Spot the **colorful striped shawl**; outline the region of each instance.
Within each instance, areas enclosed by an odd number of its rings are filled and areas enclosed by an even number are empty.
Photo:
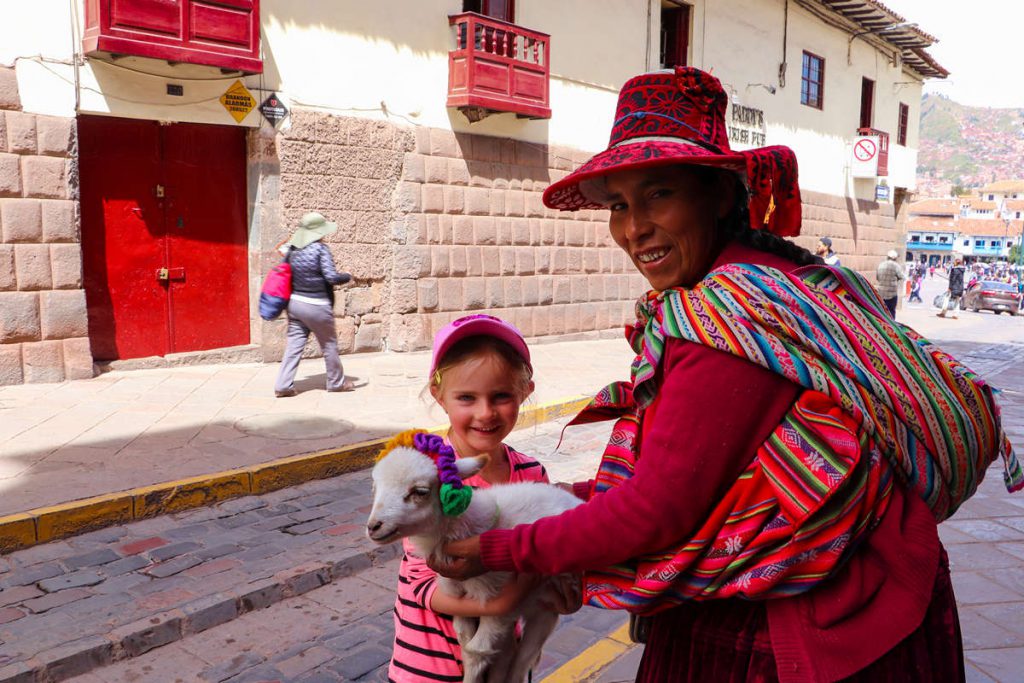
[[[648,293],[637,305],[638,321],[627,334],[638,356],[632,367],[633,382],[607,386],[574,423],[618,417],[594,486],[599,493],[633,476],[640,419],[658,391],[654,377],[668,337],[689,340],[745,358],[784,376],[807,389],[699,529],[672,548],[585,576],[586,599],[590,604],[650,614],[685,600],[738,596],[760,600],[803,592],[839,568],[886,510],[894,474],[927,502],[938,520],[946,519],[974,492],[988,465],[1001,455],[1007,489],[1024,487],[1024,477],[1001,425],[992,389],[970,370],[892,318],[871,286],[855,272],[844,268],[807,267],[790,274],[767,267],[732,264],[715,270],[694,288]]]

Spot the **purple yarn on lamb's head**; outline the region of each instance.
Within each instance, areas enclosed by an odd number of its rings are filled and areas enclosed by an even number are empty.
[[[463,482],[455,467],[455,453],[453,448],[444,442],[443,438],[434,434],[422,432],[414,435],[413,439],[416,449],[425,454],[432,456],[436,455],[435,462],[438,469],[439,479],[442,484],[449,484],[456,488],[463,487]]]

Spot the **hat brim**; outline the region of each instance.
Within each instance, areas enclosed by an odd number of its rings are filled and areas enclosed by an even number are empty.
[[[511,323],[492,319],[488,316],[466,316],[443,329],[438,335],[439,339],[435,339],[431,365],[431,376],[436,371],[439,362],[453,345],[464,339],[475,336],[488,336],[497,338],[510,345],[524,361],[532,374],[533,370],[529,348],[520,332]]]
[[[585,196],[580,189],[581,182],[621,171],[680,164],[711,166],[733,171],[746,178],[747,165],[745,156],[741,153],[721,154],[695,145],[661,140],[655,141],[646,140],[623,144],[598,153],[572,173],[550,185],[543,193],[543,202],[547,207],[567,211],[586,209],[603,209],[607,207]]]

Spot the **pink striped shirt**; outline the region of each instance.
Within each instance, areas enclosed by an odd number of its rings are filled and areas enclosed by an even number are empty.
[[[388,680],[394,683],[420,683],[444,681],[461,682],[463,678],[461,655],[451,616],[433,612],[429,607],[432,595],[437,588],[436,574],[415,554],[408,540],[403,540],[404,553],[399,570],[397,596],[394,610],[395,638],[392,658],[388,673]],[[548,482],[547,472],[540,463],[506,445],[505,450],[510,468],[509,482],[534,481]],[[491,485],[478,475],[465,479],[466,483],[476,488],[487,488]]]

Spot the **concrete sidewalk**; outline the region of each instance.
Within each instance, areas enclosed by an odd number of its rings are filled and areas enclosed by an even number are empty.
[[[198,487],[214,472],[235,472],[215,483],[219,491],[194,492],[201,504],[251,491],[238,485],[251,469],[281,459],[383,438],[410,427],[428,428],[444,423],[444,413],[422,396],[429,364],[428,352],[350,355],[343,358],[347,373],[370,383],[352,393],[325,393],[323,360],[309,359],[302,362],[297,381],[298,397],[275,399],[272,387],[278,364],[231,364],[111,372],[92,379],[50,384],[0,387],[0,517],[139,487],[172,482],[180,499],[183,479]],[[611,330],[605,338],[532,344],[537,390],[524,409],[534,408],[541,421],[558,413],[558,406],[572,407],[610,381],[626,378],[631,357],[627,344]],[[158,504],[169,495],[164,488],[135,496],[135,517],[150,516],[138,507]],[[124,505],[133,506],[132,499],[107,499],[93,507],[121,522]],[[337,473],[346,469],[332,462],[319,472]],[[300,471],[290,483],[308,478]]]

